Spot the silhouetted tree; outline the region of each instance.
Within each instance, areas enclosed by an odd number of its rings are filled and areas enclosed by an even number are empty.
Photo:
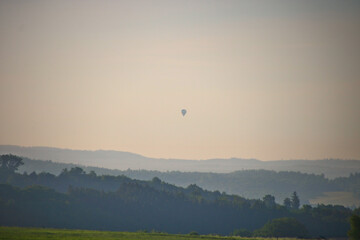
[[[0,168],[2,172],[10,172],[12,173],[19,169],[18,168],[18,167],[24,164],[22,158],[19,157],[14,155],[8,154],[4,155],[1,155],[0,158]]]
[[[271,208],[275,207],[276,205],[275,201],[275,197],[271,195],[267,194],[269,195],[264,196],[263,198],[264,204],[265,202],[266,207]]]
[[[161,181],[158,177],[154,177],[152,180],[153,183],[157,184],[161,184]]]
[[[91,170],[93,171],[90,171],[89,176],[94,178],[97,177],[97,173],[96,175],[95,171]]]
[[[285,198],[283,202],[283,205],[288,209],[292,208],[291,207],[291,202],[290,198]]]
[[[293,193],[291,197],[291,208],[295,209],[299,209],[300,205],[300,201],[298,196],[297,195],[296,191],[294,192]]]
[[[78,176],[76,175],[81,175],[85,174],[85,172],[82,168],[78,167],[73,167],[75,168],[71,168],[69,172],[69,175]]]

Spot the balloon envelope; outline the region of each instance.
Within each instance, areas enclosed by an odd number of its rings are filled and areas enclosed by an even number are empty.
[[[184,117],[187,112],[187,110],[186,109],[182,109],[181,112]]]

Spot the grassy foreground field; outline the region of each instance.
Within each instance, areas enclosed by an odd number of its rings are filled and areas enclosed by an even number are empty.
[[[0,227],[0,239],[8,240],[19,239],[33,240],[44,239],[52,239],[79,240],[86,239],[90,240],[94,239],[103,240],[149,240],[194,240],[198,239],[207,240],[234,240],[236,239],[247,240],[256,239],[254,238],[226,237],[207,235],[187,235],[177,234],[155,233],[131,232],[120,232],[102,231],[80,230],[55,229],[41,228],[32,228],[10,227]],[[269,237],[267,240],[271,240]],[[282,240],[286,240],[284,237]]]
[[[240,238],[229,237],[207,236],[201,235],[203,236],[183,235],[177,234],[155,233],[129,232],[121,232],[101,231],[79,230],[54,229],[36,228],[5,227],[0,227],[0,239],[8,240],[17,239],[25,239],[29,240],[36,239],[57,239],[76,240],[87,239],[110,240],[114,239],[121,240],[178,240],[197,239],[208,240],[212,239],[225,240],[238,239]]]

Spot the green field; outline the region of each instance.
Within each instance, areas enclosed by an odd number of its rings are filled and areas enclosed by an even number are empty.
[[[0,227],[0,239],[8,240],[13,239],[25,239],[29,240],[36,239],[68,239],[66,240],[74,239],[78,240],[85,239],[95,239],[108,240],[112,239],[129,240],[176,240],[199,239],[216,239],[220,240],[222,239],[226,240],[235,239],[240,239],[233,237],[207,236],[202,235],[197,236],[176,234],[156,233],[130,232],[121,232],[101,231],[79,230],[54,229],[36,228],[3,227],[2,227]]]
[[[110,240],[114,239],[121,240],[191,240],[195,239],[210,240],[236,240],[234,239],[249,240],[256,238],[225,237],[209,235],[198,235],[198,236],[179,234],[154,233],[132,232],[120,232],[102,231],[80,230],[55,229],[41,228],[31,228],[9,227],[0,227],[0,239],[8,240],[17,239],[24,239],[28,240],[39,239],[57,239],[76,240],[89,239]],[[267,240],[271,240],[271,238],[267,238]],[[286,240],[286,237],[281,239]]]

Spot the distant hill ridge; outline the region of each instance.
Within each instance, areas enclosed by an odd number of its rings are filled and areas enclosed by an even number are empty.
[[[84,150],[76,150],[47,147],[24,147],[12,145],[0,145],[0,154],[13,154],[32,159],[45,160],[49,160],[60,163],[66,163],[105,168],[123,170],[129,169],[138,170],[176,171],[189,172],[204,172],[227,173],[242,170],[261,169],[279,171],[297,171],[305,173],[319,174],[323,174],[328,178],[332,178],[349,176],[352,173],[360,172],[360,160],[354,160],[329,159],[317,160],[290,160],[262,161],[255,159],[242,159],[238,158],[224,159],[194,160],[171,159],[151,158],[128,152],[108,150],[98,150],[94,151]]]
[[[308,204],[311,202],[338,204],[350,207],[360,206],[360,173],[353,174],[348,177],[342,177],[329,180],[323,175],[319,175],[289,171],[257,170],[244,170],[226,173],[192,172],[168,171],[164,172],[151,170],[119,170],[85,166],[81,165],[40,160],[35,160],[23,157],[24,164],[19,169],[20,173],[34,174],[32,173],[45,174],[50,173],[58,176],[65,168],[69,170],[76,167],[81,167],[86,173],[94,172],[98,175],[125,176],[135,179],[143,180],[147,181],[157,177],[168,183],[184,187],[195,184],[205,189],[213,191],[217,190],[231,194],[236,194],[247,198],[256,199],[261,198],[267,194],[273,195],[278,203],[282,203],[283,199],[289,196],[292,192],[296,190],[300,196],[302,204]],[[341,191],[341,198],[331,199],[323,197],[334,191],[338,196]],[[318,198],[324,199],[319,202]]]

